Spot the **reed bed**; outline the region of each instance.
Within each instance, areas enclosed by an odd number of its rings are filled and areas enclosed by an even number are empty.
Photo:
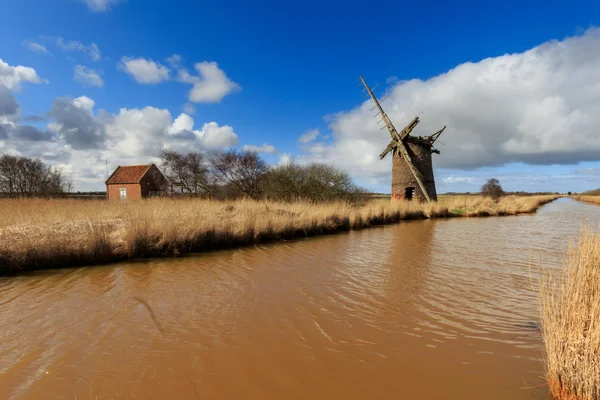
[[[600,400],[600,234],[583,229],[578,243],[571,243],[565,259],[562,271],[558,275],[542,274],[540,289],[542,331],[546,355],[546,377],[553,396],[558,400]]]
[[[344,203],[315,204],[307,202],[285,203],[262,201],[240,200],[228,202],[193,199],[153,199],[131,202],[120,202],[69,200],[0,200],[0,272],[14,272],[23,270],[96,264],[130,258],[172,256],[190,252],[199,252],[269,241],[289,239],[345,231],[413,219],[510,215],[533,212],[543,204],[554,200],[557,196],[506,197],[497,202],[481,197],[459,197],[441,196],[438,202],[430,204],[395,200],[371,200],[359,205]]]
[[[573,195],[572,198],[578,201],[584,202],[597,205],[600,205],[600,196],[586,195]]]

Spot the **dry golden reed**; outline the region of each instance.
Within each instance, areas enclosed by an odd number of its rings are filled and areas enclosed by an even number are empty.
[[[555,196],[505,197],[497,203],[488,198],[469,196],[441,196],[437,203],[423,203],[383,199],[366,201],[362,206],[342,202],[323,204],[305,202],[287,203],[241,200],[227,202],[193,199],[152,199],[128,202],[111,202],[95,200],[0,200],[0,271],[8,271],[78,265],[88,265],[128,258],[168,256],[275,240],[282,240],[349,230],[413,219],[506,215],[534,212],[539,206],[555,199]]]
[[[540,290],[542,333],[546,351],[546,377],[553,396],[559,400],[600,400],[600,234],[583,229],[578,243],[571,243],[564,261],[563,269],[557,274],[542,274]]]
[[[574,198],[573,199],[584,202],[597,205],[600,205],[600,196],[584,195],[575,195],[570,197]]]

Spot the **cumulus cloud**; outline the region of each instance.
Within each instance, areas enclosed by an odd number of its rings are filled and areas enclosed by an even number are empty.
[[[78,65],[74,69],[74,80],[79,83],[85,86],[103,87],[104,82],[99,72],[86,66]]]
[[[5,85],[0,84],[0,140],[8,139],[13,143],[19,143],[27,146],[32,144],[29,142],[48,141],[53,139],[53,133],[46,131],[42,131],[33,126],[25,125],[20,125],[20,107],[13,95]]]
[[[29,41],[25,40],[27,41],[23,41],[23,45],[25,46],[31,51],[35,53],[42,54],[50,54],[46,47],[36,42]]]
[[[155,84],[169,79],[169,74],[170,70],[165,66],[158,63],[152,60],[143,58],[133,58],[123,56],[118,66],[119,68],[131,76],[136,82],[143,84]]]
[[[413,135],[428,135],[445,125],[449,126],[437,143],[442,155],[434,155],[434,167],[439,168],[471,169],[487,166],[498,166],[514,162],[533,164],[571,164],[583,161],[600,160],[600,135],[596,134],[600,122],[600,29],[591,29],[581,35],[558,41],[550,41],[522,53],[509,54],[462,64],[445,73],[427,80],[396,81],[386,92],[390,95],[383,106],[397,129],[401,129],[422,111],[421,122],[414,131]],[[314,142],[300,158],[305,162],[312,161],[329,160],[368,182],[388,183],[391,158],[380,161],[378,156],[390,141],[388,133],[380,130],[373,118],[372,103],[369,99],[353,110],[340,112],[328,118],[333,140],[330,144]]]
[[[65,51],[75,51],[80,52],[87,56],[90,60],[95,61],[99,61],[101,58],[101,53],[99,47],[94,43],[87,45],[79,41],[71,40],[66,40],[61,37],[44,37],[48,39],[54,40],[56,46],[60,48]]]
[[[226,125],[220,126],[215,122],[204,123],[202,128],[199,132],[195,132],[200,138],[205,148],[210,149],[218,149],[236,146],[239,142],[238,137],[231,126]]]
[[[166,132],[171,123],[171,116],[168,110],[148,106],[141,109],[121,109],[117,115],[110,118],[106,125],[106,130],[109,141],[109,147],[113,149],[114,153],[120,156],[127,157],[157,156],[163,145],[163,141],[166,137]]]
[[[0,124],[3,117],[8,119],[9,117],[13,117],[17,115],[20,109],[19,105],[10,91],[6,85],[0,83]]]
[[[4,140],[8,139],[10,131],[12,128],[11,126],[5,123],[3,123],[0,119],[0,149],[4,151],[5,144]]]
[[[317,139],[317,138],[320,134],[319,129],[311,129],[306,132],[298,138],[298,142],[302,143],[304,144],[309,143]]]
[[[93,113],[94,101],[86,96],[73,99],[66,97],[55,99],[48,115],[56,120],[56,121],[49,124],[49,129],[58,135],[68,145],[75,150],[91,149],[103,147],[105,139],[105,132],[103,128],[103,124],[97,120]]]
[[[183,108],[184,113],[185,113],[189,115],[193,115],[196,111],[196,109],[194,105],[190,103],[186,103]]]
[[[15,125],[14,130],[12,133],[12,138],[15,140],[20,140],[36,142],[41,141],[49,141],[53,139],[54,135],[50,132],[46,131],[42,131],[35,127],[27,125]]]
[[[199,76],[191,75],[186,69],[178,69],[179,81],[194,85],[189,93],[189,101],[195,103],[218,103],[227,95],[237,91],[241,90],[241,87],[227,77],[224,71],[219,68],[217,62],[205,62],[195,63],[195,68]]]
[[[79,0],[83,3],[85,3],[92,12],[106,12],[110,10],[112,5],[119,3],[122,0]]]
[[[35,69],[19,65],[15,66],[11,66],[0,58],[0,83],[9,89],[15,91],[19,91],[22,87],[22,83],[26,82],[38,84],[48,82],[47,80],[40,78]]]
[[[167,131],[170,134],[174,135],[184,131],[192,131],[195,123],[193,118],[189,114],[183,113],[178,116],[168,128]]]
[[[97,108],[94,100],[87,96],[55,98],[47,115],[49,120],[46,130],[29,125],[20,125],[21,121],[43,122],[44,118],[33,116],[20,120],[20,107],[13,94],[5,85],[0,84],[0,152],[39,158],[48,163],[60,167],[66,174],[71,174],[79,190],[99,190],[106,178],[104,160],[109,160],[109,169],[121,164],[158,163],[160,150],[168,148],[184,152],[195,150],[203,152],[215,149],[223,149],[238,145],[239,139],[231,126],[210,122],[195,127],[195,121],[190,115],[183,113],[174,118],[168,110],[149,106],[141,108],[122,108],[115,114]]]
[[[277,149],[273,146],[266,143],[261,146],[251,145],[244,145],[242,150],[249,151],[260,153],[276,153]]]
[[[162,149],[167,148],[185,152],[195,149],[202,151],[210,149],[220,149],[230,147],[238,144],[238,138],[231,126],[220,126],[215,122],[205,123],[201,129],[194,129],[195,121],[191,116],[183,113],[173,120],[168,110],[151,107],[146,107],[142,109],[121,109],[118,115],[111,117],[106,124],[109,148],[113,149],[114,154],[129,160],[140,160],[157,157]]]

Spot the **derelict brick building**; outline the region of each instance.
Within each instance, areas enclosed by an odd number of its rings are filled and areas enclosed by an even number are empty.
[[[150,197],[165,191],[167,187],[167,180],[155,164],[149,164],[145,165],[119,166],[106,181],[108,200],[137,200]]]

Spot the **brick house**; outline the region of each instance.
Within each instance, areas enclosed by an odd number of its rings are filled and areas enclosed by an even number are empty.
[[[106,181],[108,200],[136,200],[149,197],[165,191],[167,187],[167,180],[155,164],[149,164],[147,165],[117,166],[117,168]]]

